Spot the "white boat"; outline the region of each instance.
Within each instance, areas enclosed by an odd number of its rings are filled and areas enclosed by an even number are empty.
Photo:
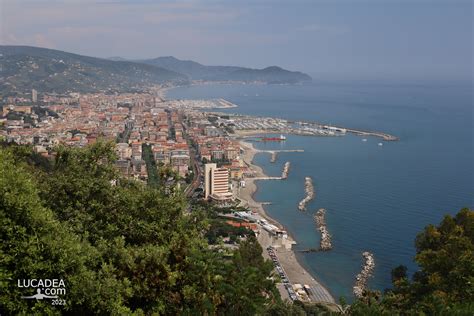
[[[383,146],[383,143],[378,143],[378,146]]]
[[[367,139],[365,138],[361,140],[364,142],[367,142]]]

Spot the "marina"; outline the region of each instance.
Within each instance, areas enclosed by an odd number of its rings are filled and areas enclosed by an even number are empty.
[[[398,141],[399,137],[383,132],[366,130],[362,130],[318,123],[313,121],[303,121],[299,120],[295,121],[278,118],[253,116],[247,115],[218,112],[207,112],[207,114],[220,117],[216,123],[231,130],[233,134],[238,137],[243,137],[245,136],[254,138],[254,141],[265,142],[283,142],[287,138],[282,134],[289,134],[305,136],[326,136],[333,137],[344,136],[349,133],[365,137],[369,136],[381,138],[385,141]],[[229,104],[236,105],[225,100],[213,101],[220,106],[223,104],[230,108]],[[203,106],[201,103],[189,105],[184,104],[180,106],[196,107]],[[278,136],[258,136],[258,134],[281,134]],[[208,103],[204,106],[211,106]],[[218,109],[218,106],[213,107]]]

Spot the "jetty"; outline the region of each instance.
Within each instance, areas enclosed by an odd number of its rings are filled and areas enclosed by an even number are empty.
[[[287,178],[288,176],[289,171],[290,167],[290,162],[286,162],[284,165],[281,178],[282,180]]]
[[[386,133],[374,131],[368,131],[351,129],[347,129],[347,132],[349,132],[359,136],[372,136],[379,137],[386,141],[397,141],[400,139],[397,137]]]
[[[299,202],[298,209],[301,211],[305,211],[306,209],[306,204],[314,198],[314,188],[311,177],[305,177],[305,189],[306,195],[304,199]]]
[[[356,277],[356,281],[353,290],[354,295],[358,298],[362,297],[363,293],[367,286],[367,282],[369,277],[372,276],[372,275],[375,265],[374,257],[372,253],[366,251],[362,253],[363,258],[364,256],[365,262],[362,269],[362,270]]]
[[[296,149],[278,150],[264,150],[255,148],[253,149],[257,152],[264,152],[269,153],[273,155],[275,153],[280,153],[297,152],[304,152],[304,149]]]
[[[327,228],[325,220],[325,216],[326,210],[322,208],[318,210],[314,216],[314,219],[316,223],[317,227],[321,234],[320,246],[320,250],[323,251],[327,251],[332,249],[331,236],[328,231]]]
[[[282,177],[274,176],[264,176],[260,177],[255,177],[249,178],[247,179],[258,180],[282,180]]]

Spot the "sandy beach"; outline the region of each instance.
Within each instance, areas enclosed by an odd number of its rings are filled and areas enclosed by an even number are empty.
[[[334,299],[327,289],[320,284],[310,273],[308,273],[298,261],[293,250],[289,250],[276,244],[276,238],[272,236],[266,231],[262,229],[258,239],[264,251],[264,258],[270,258],[266,250],[267,246],[276,246],[276,254],[291,283],[294,284],[309,285],[314,291],[310,301],[314,302],[335,303]],[[240,190],[240,198],[251,210],[256,212],[273,224],[283,229],[282,225],[270,217],[265,211],[261,203],[254,201],[253,196],[257,189],[256,181],[251,178],[246,178],[246,186]],[[265,177],[267,176],[259,166],[252,164],[253,159],[257,151],[251,143],[240,141],[240,144],[244,151],[243,159],[247,166],[256,172],[256,177]],[[289,298],[288,293],[285,289],[279,286],[280,293],[282,294],[282,298]],[[289,235],[288,240],[293,241]]]

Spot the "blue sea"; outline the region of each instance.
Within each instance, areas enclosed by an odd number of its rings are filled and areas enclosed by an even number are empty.
[[[342,137],[311,137],[288,135],[285,143],[254,143],[258,149],[304,149],[305,153],[280,153],[276,163],[270,163],[270,154],[261,153],[254,160],[270,175],[280,175],[284,162],[291,161],[290,175],[286,181],[260,181],[255,197],[257,201],[272,201],[272,205],[265,206],[269,215],[283,224],[298,243],[295,249],[318,248],[320,238],[311,216],[320,208],[325,208],[328,229],[333,237],[333,251],[299,254],[299,258],[312,274],[326,286],[336,299],[342,295],[351,300],[353,282],[363,263],[362,252],[369,251],[374,254],[376,265],[374,275],[369,282],[369,287],[382,290],[390,286],[390,270],[401,264],[406,265],[411,273],[416,271],[414,239],[426,225],[439,223],[445,214],[454,214],[463,207],[474,208],[474,162],[473,93],[471,83],[429,83],[340,81],[326,82],[321,81],[303,85],[207,85],[176,88],[168,92],[168,98],[195,99],[224,98],[240,106],[226,112],[314,121],[347,127],[382,131],[401,137],[399,142],[384,142],[383,146],[377,146],[381,139],[370,137],[364,143],[361,137],[350,135]],[[307,213],[297,211],[297,204],[304,196],[304,176],[312,176],[317,197],[309,204]]]

